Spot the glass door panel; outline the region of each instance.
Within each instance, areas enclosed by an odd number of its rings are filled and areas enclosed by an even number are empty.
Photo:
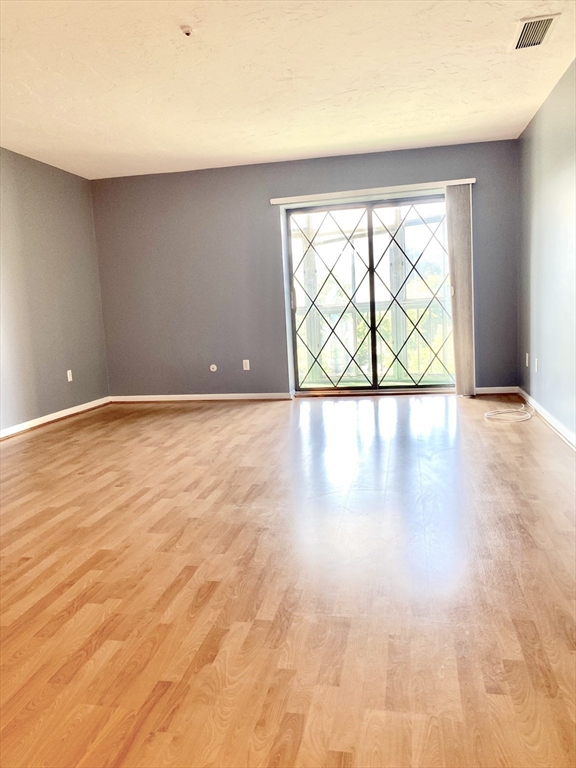
[[[451,313],[451,297],[445,229],[445,201],[441,199],[431,201],[373,206],[374,271],[375,275],[375,323],[378,365],[378,387],[454,385],[454,368]]]
[[[372,385],[371,356],[370,285],[369,277],[368,220],[366,207],[291,214],[290,229],[292,252],[295,332],[299,386],[304,389],[365,387]]]

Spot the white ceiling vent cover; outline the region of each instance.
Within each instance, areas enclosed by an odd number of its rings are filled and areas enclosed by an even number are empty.
[[[520,49],[529,48],[541,45],[549,35],[552,26],[557,19],[559,14],[545,16],[529,19],[524,19],[520,21],[514,43],[514,49]]]

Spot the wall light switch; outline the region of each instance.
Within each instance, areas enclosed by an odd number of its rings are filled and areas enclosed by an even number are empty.
[[[243,370],[246,371],[250,370],[250,362],[248,359],[244,359],[246,360],[243,360]]]
[[[529,353],[526,353],[526,363],[525,361],[526,367],[529,367]]]
[[[68,382],[72,382],[73,381],[72,370],[67,370],[67,378]]]
[[[535,372],[538,372],[538,360],[539,359],[535,358]]]

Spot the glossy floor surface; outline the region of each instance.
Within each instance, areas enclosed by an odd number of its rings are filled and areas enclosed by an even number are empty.
[[[495,399],[404,397],[313,399],[288,402],[113,405],[3,441],[1,730],[2,768],[128,767],[303,767],[497,766],[557,768],[574,765],[575,623],[574,453],[538,418],[516,425],[487,422],[482,416]]]

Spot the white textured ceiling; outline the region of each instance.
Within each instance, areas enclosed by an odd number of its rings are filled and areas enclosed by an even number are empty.
[[[88,178],[163,172],[320,156],[518,137],[574,58],[574,2],[570,0],[335,0],[159,0],[6,0],[2,1],[1,144],[8,148]],[[520,51],[510,49],[519,18],[558,12],[562,14],[543,47]],[[184,24],[193,28],[189,38],[179,28]]]

